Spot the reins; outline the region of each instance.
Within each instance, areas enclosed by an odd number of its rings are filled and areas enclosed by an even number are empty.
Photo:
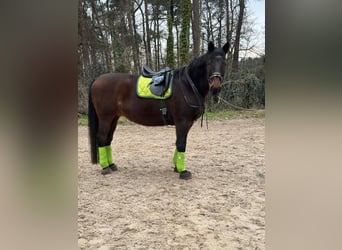
[[[191,87],[196,97],[198,104],[199,105],[192,104],[190,103],[185,94],[183,88],[182,83],[181,85],[180,83],[184,98],[189,106],[193,108],[200,108],[204,109],[204,100],[202,102],[201,99],[205,99],[200,95],[200,94],[194,83],[188,73],[188,67],[184,67],[183,70],[185,71],[185,75],[189,84]],[[179,75],[179,82],[180,80],[180,73]]]
[[[198,104],[198,105],[190,103],[184,91],[183,86],[184,85],[180,84],[181,90],[183,94],[183,96],[188,106],[194,108],[200,108],[201,110],[201,128],[203,125],[203,120],[205,112],[205,98],[201,96],[197,88],[191,78],[188,72],[188,67],[183,67],[184,72],[185,70],[185,75],[188,82],[192,89],[194,94],[195,94]],[[212,78],[217,77],[219,77],[221,81],[222,80],[222,76],[219,72],[215,72],[209,77],[208,82],[209,80],[209,89],[210,87],[210,82]],[[208,130],[208,118],[206,114],[206,126]],[[180,77],[181,74],[178,75],[179,79],[179,82],[181,82]]]
[[[201,128],[203,125],[203,118],[205,111],[204,97],[201,96],[199,92],[191,78],[188,73],[188,67],[184,67],[183,70],[185,71],[185,75],[189,84],[191,87],[195,95],[198,102],[198,105],[192,104],[189,101],[184,91],[182,84],[180,84],[181,90],[183,94],[183,96],[185,100],[188,105],[189,106],[193,108],[200,108],[201,110]],[[208,130],[208,126],[207,115],[206,117],[206,122],[207,128]],[[180,79],[180,73],[179,76],[179,82],[181,82]],[[201,101],[202,100],[204,101]]]

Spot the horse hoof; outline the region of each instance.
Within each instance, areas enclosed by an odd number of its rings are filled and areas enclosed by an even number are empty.
[[[185,180],[193,178],[192,177],[192,175],[190,171],[185,170],[181,172],[180,173],[179,179],[180,178],[181,179],[185,179]]]
[[[118,169],[116,165],[114,164],[110,164],[108,167],[113,171],[117,171]]]
[[[101,171],[101,174],[104,175],[110,174],[112,170],[111,169],[110,167],[105,167],[107,168],[103,168]]]

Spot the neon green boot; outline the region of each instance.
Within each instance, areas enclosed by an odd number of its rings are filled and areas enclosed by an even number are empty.
[[[113,163],[112,154],[112,150],[111,146],[105,146],[106,150],[106,152],[108,163],[109,165]]]
[[[176,168],[177,160],[177,157],[178,151],[176,147],[173,158],[173,163]],[[177,169],[174,170],[176,171]]]
[[[109,167],[107,166],[109,166],[107,154],[107,148],[105,147],[98,147],[99,161],[100,165],[102,168],[101,174],[102,173],[104,175],[109,174],[111,171]]]
[[[109,146],[105,146],[106,150],[107,158],[108,160],[108,164],[112,171],[116,171],[117,170],[117,166],[113,163],[112,154],[112,148],[109,144]]]
[[[178,151],[176,148],[173,159],[173,164],[174,162],[175,167],[174,171],[177,172],[181,173],[180,174],[179,178],[182,179],[191,179],[192,177],[192,176],[191,172],[186,170],[185,163],[185,152],[178,152]]]
[[[173,158],[175,158],[176,165],[175,163],[178,172],[181,172],[185,170],[185,152],[178,152],[177,150],[176,155],[177,156]]]

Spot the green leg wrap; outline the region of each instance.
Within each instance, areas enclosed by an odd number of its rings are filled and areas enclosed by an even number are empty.
[[[107,151],[106,147],[98,147],[99,159],[100,164],[102,168],[104,168],[108,167],[109,163],[108,165]]]
[[[112,150],[111,146],[106,146],[106,148],[105,146],[106,150],[108,162],[109,166],[111,164],[113,164],[112,154]]]
[[[177,152],[176,163],[176,167],[178,172],[181,172],[185,170],[185,152]]]
[[[175,167],[177,163],[177,159],[178,151],[176,147],[173,158],[173,163]]]

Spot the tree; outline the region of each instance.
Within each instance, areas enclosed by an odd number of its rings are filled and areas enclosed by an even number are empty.
[[[89,73],[90,63],[88,35],[88,31],[87,18],[86,8],[82,0],[78,0],[78,26],[79,40],[78,49],[79,59],[78,64],[79,62],[79,69],[81,73],[83,81],[87,81],[90,77]]]
[[[225,4],[226,20],[226,40],[229,44],[229,46],[227,54],[227,72],[230,72],[231,61],[232,55],[231,47],[232,43],[232,28],[233,24],[232,23],[233,18],[232,17],[232,0],[225,0]]]
[[[191,10],[191,1],[189,0],[185,0],[181,1],[181,24],[180,45],[180,66],[183,66],[189,63],[190,58],[189,53],[189,40],[190,30]]]
[[[200,54],[200,39],[201,35],[200,22],[200,15],[199,4],[199,0],[193,0],[193,21],[192,26],[193,44],[193,53],[194,57],[198,57]]]
[[[149,66],[150,65],[152,64],[151,47],[151,33],[149,25],[149,20],[148,1],[146,0],[144,1],[145,5],[145,23],[146,33],[145,31],[146,37],[146,44],[145,48],[146,58],[146,62]]]
[[[239,0],[239,10],[238,21],[235,36],[234,46],[234,50],[232,64],[232,72],[238,72],[238,64],[240,48],[240,43],[241,31],[243,22],[245,6],[245,0]]]
[[[132,52],[134,67],[134,71],[132,72],[140,72],[141,70],[141,66],[139,57],[140,51],[139,45],[141,41],[140,37],[137,32],[136,26],[136,22],[135,13],[137,12],[138,8],[134,9],[134,4],[132,0],[130,7],[130,14],[127,15],[130,24],[130,28],[132,35],[131,43],[132,47]]]
[[[247,61],[242,58],[242,51],[254,51],[256,42],[251,18],[246,13],[248,1],[244,0],[136,0],[78,0],[78,63],[79,109],[86,110],[86,103],[88,83],[100,74],[113,71],[137,74],[141,73],[141,64],[146,63],[157,69],[164,66],[174,68],[186,65],[190,62],[190,57],[195,57],[205,53],[208,43],[211,39],[218,46],[228,42],[230,46],[227,55],[228,60],[227,73],[236,72],[240,74],[226,74],[225,83],[229,81],[233,76],[243,78],[244,68]],[[254,82],[253,77],[249,77],[246,81],[236,81],[242,84]],[[221,95],[225,94],[225,87],[223,87]],[[245,57],[250,54],[246,52]]]
[[[173,68],[175,67],[174,48],[173,26],[174,18],[174,5],[173,0],[170,1],[170,6],[169,6],[167,19],[168,29],[167,48],[167,52],[166,63],[168,67]]]

